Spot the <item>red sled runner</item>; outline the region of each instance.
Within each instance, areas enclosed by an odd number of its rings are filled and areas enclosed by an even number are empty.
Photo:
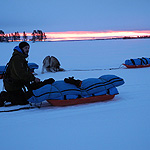
[[[144,65],[130,65],[122,64],[128,68],[141,68],[150,67],[150,64]]]
[[[65,100],[47,100],[51,105],[56,106],[68,106],[80,104],[90,103],[99,102],[107,101],[112,99],[116,96],[114,95],[98,95],[100,96],[95,96],[84,98],[71,99]]]

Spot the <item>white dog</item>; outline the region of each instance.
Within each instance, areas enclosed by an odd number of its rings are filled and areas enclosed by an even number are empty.
[[[62,68],[60,68],[60,63],[56,57],[53,56],[49,57],[51,56],[46,56],[43,61],[42,72],[43,73],[44,73],[44,69],[46,69],[47,72],[53,72],[64,71],[64,69]]]

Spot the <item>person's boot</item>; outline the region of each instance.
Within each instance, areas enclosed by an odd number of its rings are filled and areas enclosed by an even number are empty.
[[[0,95],[0,107],[3,107],[4,105],[4,100],[1,95],[1,92]]]

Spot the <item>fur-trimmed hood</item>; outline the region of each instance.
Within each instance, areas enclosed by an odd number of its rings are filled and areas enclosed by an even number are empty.
[[[26,58],[29,56],[23,53],[25,52],[21,51],[23,50],[18,47],[20,46],[17,46],[13,49],[15,53],[15,50],[19,52],[20,53],[22,53],[25,57]]]

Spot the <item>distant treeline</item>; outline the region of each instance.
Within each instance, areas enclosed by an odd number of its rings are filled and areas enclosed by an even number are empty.
[[[134,37],[126,36],[122,38],[125,39],[138,39],[136,38],[140,39],[139,38],[141,39],[146,38],[150,38],[150,36],[138,36]]]
[[[43,31],[42,33],[42,30],[33,30],[33,31],[30,36],[28,34],[28,37],[25,31],[21,34],[23,35],[21,37],[20,34],[18,31],[14,33],[6,34],[5,33],[3,30],[0,30],[0,42],[7,42],[22,41],[34,41],[32,42],[39,41],[45,41],[46,39],[46,35]]]

